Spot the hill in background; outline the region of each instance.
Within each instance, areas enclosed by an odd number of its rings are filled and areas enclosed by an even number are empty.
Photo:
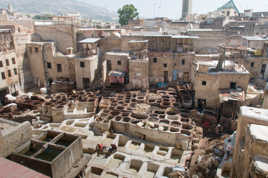
[[[0,0],[0,8],[7,8],[8,4],[10,3],[13,7],[15,11],[20,12],[32,14],[60,14],[69,13],[80,12],[81,16],[89,17],[89,18],[98,20],[111,21],[115,20],[117,18],[117,14],[105,8],[92,5],[89,3],[85,1],[79,0]]]

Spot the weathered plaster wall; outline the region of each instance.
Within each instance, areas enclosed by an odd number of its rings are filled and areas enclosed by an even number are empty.
[[[76,48],[76,37],[75,32],[76,30],[74,26],[73,25],[59,24],[55,24],[53,25],[35,25],[34,28],[35,35],[39,36],[43,41],[54,41],[58,50],[63,53],[66,54],[67,52],[66,48],[73,47],[75,50]]]
[[[86,58],[77,58],[73,61],[75,61],[75,70],[76,80],[76,84],[79,89],[83,89],[84,88],[83,83],[83,78],[87,78],[91,81],[89,82],[93,82],[95,77],[95,73],[97,69],[98,65],[98,57],[99,56],[95,55],[94,56]],[[80,62],[84,62],[85,67],[81,69]]]
[[[16,126],[14,126],[5,130],[0,133],[0,141],[1,145],[0,150],[0,156],[6,157],[12,153],[16,151],[16,149],[26,143],[31,140],[32,134],[31,124],[28,122],[24,122],[26,123],[19,124]],[[8,121],[4,121],[7,122],[8,124]]]

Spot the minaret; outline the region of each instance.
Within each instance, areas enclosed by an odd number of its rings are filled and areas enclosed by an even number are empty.
[[[9,2],[8,7],[8,9],[9,13],[13,13],[13,8],[11,4]]]
[[[192,12],[192,0],[183,0],[182,16],[182,20],[183,18],[185,20]]]

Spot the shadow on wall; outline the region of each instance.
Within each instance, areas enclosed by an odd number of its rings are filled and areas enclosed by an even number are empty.
[[[33,75],[31,71],[30,62],[30,60],[28,56],[26,50],[23,58],[22,67],[22,69],[20,70],[24,71],[19,74],[22,75],[18,78],[20,78],[20,83],[21,87],[25,92],[35,87],[35,83],[33,82],[34,80]]]

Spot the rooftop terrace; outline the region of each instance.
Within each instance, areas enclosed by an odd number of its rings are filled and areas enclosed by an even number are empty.
[[[216,68],[218,64],[219,61],[217,60],[214,60],[210,61],[198,61],[194,62],[198,65],[197,70],[201,67],[199,66],[204,66],[208,67],[208,73],[212,74],[215,73],[243,73],[247,74],[249,73],[244,66],[237,64],[232,61],[226,60],[223,62],[222,69],[218,71]]]

